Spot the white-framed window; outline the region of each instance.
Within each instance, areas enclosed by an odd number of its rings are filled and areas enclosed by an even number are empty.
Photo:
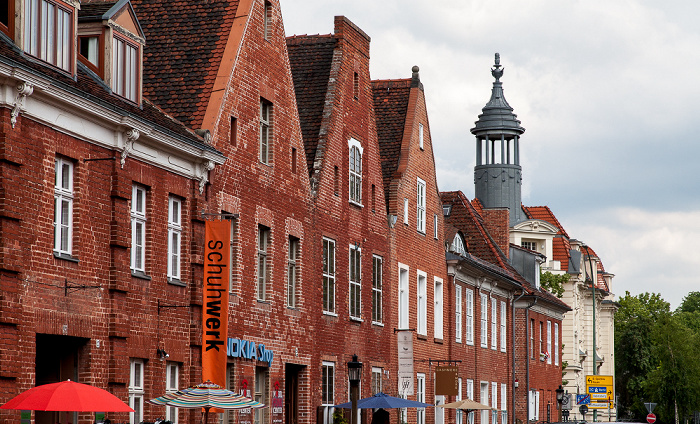
[[[273,11],[272,6],[270,2],[266,1],[264,5],[264,25],[263,29],[264,37],[267,41],[271,38],[272,28],[272,15]]]
[[[530,250],[537,251],[537,242],[535,241],[523,241],[525,240],[521,241],[521,247],[525,248]]]
[[[265,99],[260,99],[260,125],[259,148],[259,159],[262,164],[270,164],[272,157],[272,135],[273,104]]]
[[[289,237],[288,256],[287,295],[287,306],[290,308],[297,308],[298,274],[299,242],[299,239],[291,236]]]
[[[530,421],[539,421],[539,391],[533,389],[529,391],[529,417]]]
[[[508,424],[507,403],[507,385],[503,383],[501,383],[501,395],[500,399],[501,407],[500,406],[501,412],[501,423],[499,424]]]
[[[141,359],[131,359],[130,364],[129,398],[129,406],[136,412],[130,413],[130,424],[137,424],[143,421],[144,382],[144,361]]]
[[[480,294],[481,300],[481,348],[488,348],[488,297],[484,294]]]
[[[544,334],[543,323],[541,320],[539,323],[539,346],[540,360],[543,360],[545,351],[544,348]]]
[[[131,228],[132,234],[131,239],[132,243],[131,248],[131,269],[138,272],[145,273],[145,267],[146,233],[146,224],[147,220],[146,211],[146,190],[143,186],[133,185],[132,189],[131,210]]]
[[[416,313],[417,321],[417,334],[427,336],[427,278],[426,273],[419,270],[417,273],[417,315]]]
[[[182,204],[180,199],[170,196],[169,201],[168,226],[168,269],[167,276],[169,280],[179,280],[181,276],[180,272],[181,268],[181,239],[182,233],[181,216]]]
[[[322,380],[321,384],[322,396],[323,418],[323,424],[333,424],[333,415],[335,402],[334,391],[334,368],[335,364],[332,362],[322,361]]]
[[[268,265],[268,252],[270,240],[270,229],[259,224],[258,229],[257,276],[257,300],[262,301],[267,301],[267,289],[269,274]]]
[[[327,314],[335,314],[335,244],[334,240],[324,237],[323,240],[323,297],[323,312]]]
[[[382,295],[383,291],[383,258],[377,255],[373,255],[373,260],[372,295],[372,319],[373,323],[383,323],[383,299]]]
[[[138,99],[138,89],[139,83],[138,79],[139,59],[139,52],[138,47],[121,37],[113,36],[113,49],[112,54],[113,58],[112,65],[112,92],[135,103]]]
[[[403,219],[404,224],[408,225],[409,223],[409,202],[408,198],[405,198],[404,201],[404,214],[403,212],[404,221]]]
[[[547,350],[546,352],[547,364],[551,364],[552,362],[552,322],[548,320],[547,323]]]
[[[463,399],[463,385],[462,378],[458,376],[458,393],[456,397],[456,401],[459,401]],[[463,424],[463,411],[457,408],[456,413],[456,424]]]
[[[467,398],[471,400],[475,400],[474,397],[474,381],[470,379],[467,379]],[[474,411],[467,413],[467,424],[474,424],[475,418],[475,413]]]
[[[474,345],[474,290],[467,288],[465,291],[465,313],[466,317],[465,324],[465,340],[466,344],[470,345]]]
[[[74,198],[73,177],[73,173],[74,167],[73,163],[63,158],[57,157],[55,160],[55,180],[54,201],[55,205],[54,216],[54,250],[58,255],[72,255],[73,221],[73,202]]]
[[[498,329],[497,316],[498,312],[497,305],[497,298],[491,298],[491,349],[497,350],[498,338]]]
[[[363,149],[359,141],[352,138],[349,141],[349,201],[358,205],[362,205],[362,161]]]
[[[481,394],[480,402],[484,405],[490,405],[489,400],[489,383],[482,381],[480,384],[480,396]],[[481,424],[486,424],[490,422],[489,417],[490,419],[490,410],[481,410]]]
[[[349,250],[349,313],[351,318],[357,319],[361,319],[361,249],[356,245],[350,245]]]
[[[435,277],[434,284],[434,337],[438,339],[443,339],[443,282],[441,278]]]
[[[269,373],[268,368],[262,367],[256,367],[255,374],[254,391],[254,400],[269,406],[268,398],[269,386],[268,380],[269,378]],[[268,422],[268,414],[269,408],[261,408],[259,409],[254,409],[254,424],[264,424]]]
[[[554,353],[553,351],[554,359],[554,363],[555,365],[559,365],[559,324],[555,322],[554,325]]]
[[[416,400],[419,402],[425,402],[425,373],[417,373],[416,378]],[[416,424],[425,424],[426,422],[425,418],[426,418],[425,408],[417,408],[417,419]]]
[[[434,420],[435,424],[444,424],[444,413],[445,409],[443,408],[435,408],[434,410],[435,418]],[[438,405],[443,405],[446,403],[445,400],[445,395],[435,395],[434,398],[435,402],[433,403],[437,406]]]
[[[417,230],[422,233],[425,233],[426,229],[426,186],[425,181],[420,178],[417,178]]]
[[[466,252],[466,247],[464,241],[460,235],[461,234],[455,234],[455,235],[452,242],[451,249],[453,252],[458,254],[461,256],[466,256],[467,250]]]
[[[456,285],[455,288],[455,343],[462,343],[462,285]]]
[[[72,64],[72,52],[74,36],[73,21],[73,9],[64,6],[59,2],[48,0],[25,0],[25,18],[24,51],[50,64],[66,71],[70,71]]]
[[[534,353],[535,349],[535,340],[534,336],[535,328],[534,319],[530,319],[530,358],[532,359],[536,358]]]
[[[399,263],[399,271],[398,294],[399,297],[398,302],[398,319],[399,329],[409,329],[409,268]]]
[[[383,369],[379,367],[372,367],[371,384],[372,395],[382,392],[382,381]]]
[[[507,316],[506,301],[500,301],[500,349],[502,352],[506,352],[507,346],[506,328]]]
[[[491,424],[498,424],[497,420],[497,416],[498,402],[497,403],[498,395],[498,385],[496,382],[492,382],[491,385],[491,397],[492,417]]]
[[[436,214],[434,214],[434,239],[438,240],[438,215]]]
[[[179,386],[179,365],[174,362],[166,362],[166,394],[170,394],[174,393],[178,390]],[[178,408],[173,406],[166,406],[165,420],[177,423],[178,417]]]
[[[419,123],[419,147],[422,151],[424,148],[424,127],[422,123]]]

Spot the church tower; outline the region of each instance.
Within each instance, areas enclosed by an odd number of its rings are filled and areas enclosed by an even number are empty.
[[[508,208],[510,215],[510,227],[525,219],[521,205],[521,169],[519,157],[519,143],[521,134],[525,131],[504,96],[501,79],[503,70],[500,64],[500,54],[495,53],[495,64],[491,71],[494,79],[491,98],[484,107],[476,122],[475,127],[470,130],[476,137],[476,164],[474,172],[475,186],[475,197],[480,200],[485,208]]]

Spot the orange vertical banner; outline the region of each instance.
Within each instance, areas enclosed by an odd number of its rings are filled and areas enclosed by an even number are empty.
[[[226,377],[228,322],[230,259],[230,222],[226,220],[219,221],[207,221],[205,229],[205,246],[202,321],[202,377],[204,381],[209,380],[221,386],[226,388]]]

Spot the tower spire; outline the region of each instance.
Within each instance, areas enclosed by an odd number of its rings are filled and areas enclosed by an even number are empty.
[[[501,79],[504,70],[500,63],[500,54],[495,52],[495,58],[491,73],[494,79],[491,96],[475,123],[475,127],[470,130],[476,137],[476,164],[474,172],[475,180],[475,195],[486,208],[508,208],[510,213],[510,225],[512,226],[524,219],[521,203],[521,181],[520,152],[519,143],[521,134],[525,131],[513,110],[504,97]]]

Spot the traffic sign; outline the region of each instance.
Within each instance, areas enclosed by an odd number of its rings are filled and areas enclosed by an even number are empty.
[[[653,413],[654,410],[657,405],[656,403],[644,403],[645,406],[649,414]]]
[[[577,405],[589,404],[591,402],[591,398],[590,395],[583,395],[577,394],[576,397],[576,401]]]
[[[650,412],[647,416],[647,421],[649,424],[653,424],[656,420],[656,418],[655,414],[651,413]]]
[[[584,404],[579,407],[579,412],[583,415],[585,416],[588,411],[588,409],[587,405]]]
[[[604,409],[611,408],[614,398],[613,377],[609,375],[586,375],[586,392],[591,396],[591,402],[588,408],[597,409]]]
[[[567,393],[563,395],[562,399],[561,408],[564,411],[571,410],[572,408],[572,402],[573,404],[571,397],[572,395]]]

